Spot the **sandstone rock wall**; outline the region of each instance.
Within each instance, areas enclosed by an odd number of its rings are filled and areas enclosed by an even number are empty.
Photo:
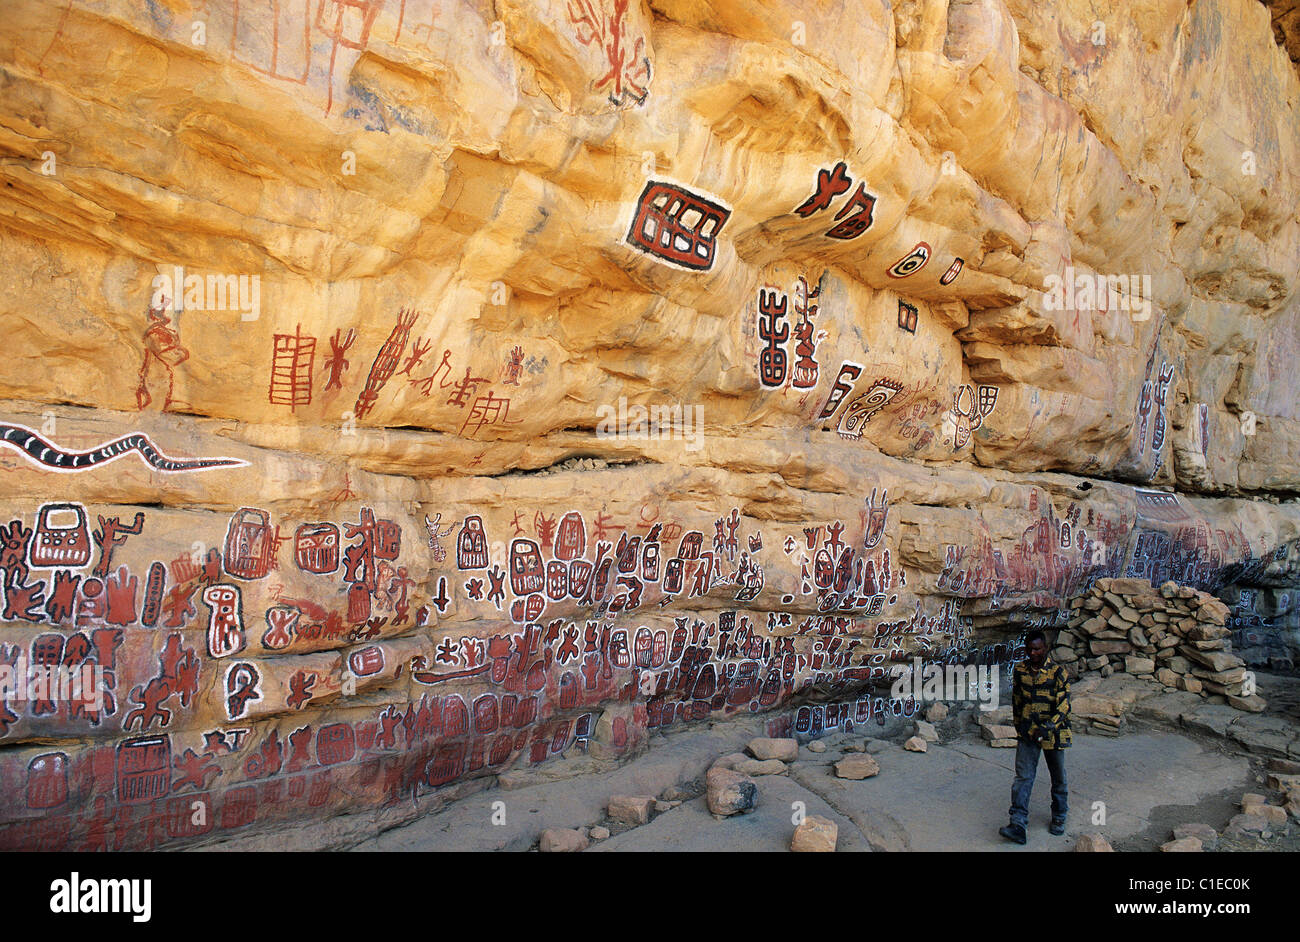
[[[0,699],[0,847],[152,847],[214,840],[343,812],[390,824],[512,768],[576,751],[617,758],[666,725],[748,711],[770,713],[773,736],[881,719],[888,665],[914,656],[1008,661],[1024,625],[1060,623],[1066,604],[1102,576],[1189,583],[1233,603],[1234,648],[1254,663],[1287,663],[1300,645],[1297,348],[1297,75],[1256,0],[1041,5],[1017,0],[834,4],[459,0],[12,0],[0,25],[0,240],[11,278],[0,279],[0,310],[11,355],[0,362],[2,661],[97,675],[106,695],[94,703],[27,688]]]

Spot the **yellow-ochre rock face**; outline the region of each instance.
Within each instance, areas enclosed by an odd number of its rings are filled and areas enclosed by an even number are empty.
[[[560,754],[617,758],[643,748],[652,729],[760,712],[772,737],[811,735],[916,712],[888,696],[892,663],[967,657],[1007,665],[1027,626],[1057,627],[1098,577],[1176,581],[1223,597],[1236,651],[1251,664],[1289,664],[1300,646],[1300,383],[1299,80],[1268,8],[1253,0],[786,2],[782,0],[6,0],[0,24],[0,319],[7,355],[0,359],[0,848],[137,849],[224,840],[353,811],[386,826]]]

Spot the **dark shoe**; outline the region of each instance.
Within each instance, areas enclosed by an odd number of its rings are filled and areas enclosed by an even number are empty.
[[[1065,821],[1053,819],[1050,823],[1048,829],[1050,834],[1059,836],[1064,834],[1065,830]]]
[[[1024,827],[1013,824],[1009,824],[999,829],[999,834],[1005,838],[1016,843],[1023,845],[1027,843],[1027,835]]]

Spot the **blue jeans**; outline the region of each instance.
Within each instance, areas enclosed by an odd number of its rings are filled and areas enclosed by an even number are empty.
[[[1009,811],[1010,823],[1027,827],[1030,798],[1036,775],[1039,753],[1044,753],[1051,780],[1052,818],[1058,821],[1065,821],[1068,810],[1068,798],[1063,749],[1043,749],[1039,743],[1020,740],[1017,744],[1014,781],[1012,788],[1012,803]]]

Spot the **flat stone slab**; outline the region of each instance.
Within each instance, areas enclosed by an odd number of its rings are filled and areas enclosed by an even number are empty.
[[[1201,705],[1194,710],[1179,717],[1183,726],[1191,730],[1218,736],[1225,737],[1228,729],[1243,713],[1225,705],[1205,703],[1203,700]]]
[[[789,767],[779,759],[770,759],[764,760],[745,758],[730,767],[736,771],[747,776],[763,776],[784,774]]]
[[[1245,746],[1250,752],[1269,756],[1284,757],[1288,756],[1288,747],[1296,741],[1299,729],[1293,724],[1280,717],[1238,713],[1238,718],[1227,730],[1228,738]]]
[[[842,779],[859,781],[879,774],[880,770],[879,764],[872,756],[859,754],[849,756],[834,764],[835,776]]]
[[[786,762],[795,760],[798,756],[799,744],[795,739],[787,738],[776,738],[758,737],[749,741],[746,748],[754,758],[761,760],[779,759]]]
[[[1176,727],[1182,714],[1193,712],[1203,705],[1203,699],[1198,695],[1184,691],[1164,693],[1143,700],[1134,707],[1134,716]]]

